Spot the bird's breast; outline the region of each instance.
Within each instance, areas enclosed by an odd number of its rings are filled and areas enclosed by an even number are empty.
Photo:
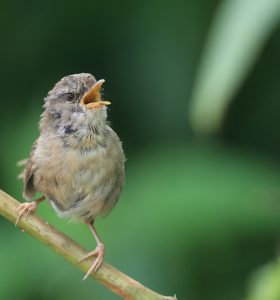
[[[124,161],[123,153],[119,141],[113,137],[103,140],[102,142],[94,140],[92,136],[84,136],[78,149],[66,146],[60,138],[52,138],[47,141],[38,141],[38,146],[35,153],[36,165],[35,182],[37,189],[45,194],[48,198],[52,200],[56,209],[67,216],[74,217],[80,217],[88,214],[88,218],[93,217],[101,212],[110,209],[119,196],[123,185],[124,177],[123,165]]]

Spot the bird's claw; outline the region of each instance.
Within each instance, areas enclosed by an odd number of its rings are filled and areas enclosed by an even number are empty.
[[[81,262],[93,256],[95,256],[96,257],[92,265],[87,272],[83,279],[84,281],[91,273],[95,273],[100,267],[103,261],[103,260],[105,253],[105,249],[104,245],[100,243],[97,246],[94,251],[89,252],[86,256],[82,258],[79,262]]]
[[[18,206],[19,207],[15,210],[19,211],[15,224],[16,227],[19,221],[25,212],[26,216],[26,220],[29,214],[34,212],[35,211],[37,206],[36,202],[30,202],[32,203],[26,202]]]

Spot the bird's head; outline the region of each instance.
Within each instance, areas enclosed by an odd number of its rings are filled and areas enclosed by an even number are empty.
[[[106,124],[107,112],[106,106],[110,104],[110,102],[102,100],[100,92],[102,84],[106,81],[103,79],[96,81],[95,77],[87,73],[68,75],[60,80],[47,95],[44,106],[45,110],[42,116],[41,125],[41,130],[52,128],[58,130],[62,133],[73,132],[86,127],[98,127]]]

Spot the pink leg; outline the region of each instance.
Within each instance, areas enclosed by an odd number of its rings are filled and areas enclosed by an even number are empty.
[[[19,205],[17,209],[19,211],[15,224],[16,227],[23,214],[26,213],[26,218],[27,218],[29,214],[35,212],[36,209],[39,203],[43,201],[45,198],[45,196],[43,196],[33,202],[25,202]]]
[[[92,265],[86,274],[83,279],[84,281],[93,271],[93,273],[97,271],[100,267],[103,261],[104,256],[105,252],[105,248],[103,244],[94,227],[93,222],[89,222],[87,221],[86,223],[89,227],[97,243],[96,249],[90,252],[84,257],[79,261],[81,262],[93,256],[97,257],[96,258],[93,263]]]

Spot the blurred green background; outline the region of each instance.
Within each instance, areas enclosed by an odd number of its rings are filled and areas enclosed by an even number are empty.
[[[158,292],[168,295],[176,294],[179,299],[204,300],[280,300],[280,267],[277,261],[280,226],[280,136],[279,132],[280,94],[279,81],[280,59],[280,4],[278,0],[234,0],[112,1],[2,1],[0,13],[1,35],[1,119],[0,176],[1,188],[21,201],[22,183],[15,178],[19,172],[15,162],[27,156],[38,133],[37,125],[42,111],[43,98],[56,82],[65,75],[90,71],[97,79],[106,78],[105,94],[112,102],[109,112],[110,121],[122,140],[126,154],[126,188],[118,204],[109,217],[97,220],[96,226],[107,248],[106,261]],[[93,280],[81,281],[83,274],[37,241],[22,232],[4,219],[0,218],[1,239],[0,256],[0,299],[68,299],[119,299]],[[47,203],[42,203],[37,213],[89,249],[96,247],[89,231],[83,224],[73,224],[58,218]]]

